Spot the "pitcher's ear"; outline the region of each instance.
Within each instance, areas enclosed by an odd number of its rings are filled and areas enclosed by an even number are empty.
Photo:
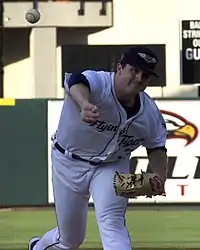
[[[118,63],[117,61],[116,70],[119,74],[120,72],[121,74],[121,72],[123,68],[121,62],[119,61]]]

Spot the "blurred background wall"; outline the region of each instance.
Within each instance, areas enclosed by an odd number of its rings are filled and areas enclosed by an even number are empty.
[[[18,98],[63,98],[62,80],[63,72],[62,57],[63,49],[70,45],[108,45],[161,44],[165,45],[165,58],[160,59],[166,62],[166,86],[158,86],[150,87],[146,90],[154,97],[198,97],[198,85],[181,84],[181,20],[195,20],[199,18],[200,0],[170,0],[166,1],[154,0],[149,1],[147,0],[115,0],[106,2],[106,15],[98,15],[102,5],[101,1],[86,1],[84,8],[84,15],[77,14],[80,9],[79,1],[73,1],[39,2],[39,9],[41,13],[41,19],[37,24],[33,25],[28,24],[24,17],[26,10],[32,6],[32,2],[17,2],[5,1],[4,6],[4,18],[5,22],[4,37],[4,62],[5,66],[4,81],[4,96]],[[78,61],[81,60],[77,53],[74,58]],[[99,54],[97,60],[101,60],[101,54]],[[68,65],[64,65],[66,70]],[[66,60],[67,54],[64,55]]]

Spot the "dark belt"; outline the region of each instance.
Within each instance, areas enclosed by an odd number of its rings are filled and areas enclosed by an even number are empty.
[[[72,153],[72,158],[80,161],[87,162],[92,165],[96,165],[95,166],[100,164],[101,162],[102,161],[98,162],[90,161],[83,158],[79,156]],[[65,150],[61,145],[60,146],[58,142],[55,143],[55,148],[60,152],[63,154],[65,154]]]

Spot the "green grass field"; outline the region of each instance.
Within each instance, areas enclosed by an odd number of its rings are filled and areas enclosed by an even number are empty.
[[[200,248],[200,211],[136,211],[128,210],[126,215],[127,225],[129,229],[134,249],[182,249],[190,249],[190,250]],[[27,243],[30,237],[37,235],[41,235],[51,228],[55,227],[55,217],[53,211],[45,210],[47,211],[5,211],[0,212],[0,250],[14,250],[16,249],[23,250],[27,249]],[[85,241],[81,248],[82,249],[101,249],[101,244],[94,211],[89,211],[87,234]]]

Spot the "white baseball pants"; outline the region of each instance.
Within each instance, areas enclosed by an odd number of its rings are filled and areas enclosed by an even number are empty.
[[[131,250],[131,242],[125,223],[125,213],[128,200],[123,197],[116,196],[113,187],[113,177],[115,171],[120,171],[125,173],[129,173],[129,164],[127,160],[106,164],[99,167],[93,166],[86,162],[79,161],[63,155],[53,147],[52,149],[52,177],[54,194],[55,208],[58,227],[46,233],[35,246],[33,250],[77,250],[84,241],[86,230],[88,203],[91,192],[95,207],[97,221],[104,250]]]

